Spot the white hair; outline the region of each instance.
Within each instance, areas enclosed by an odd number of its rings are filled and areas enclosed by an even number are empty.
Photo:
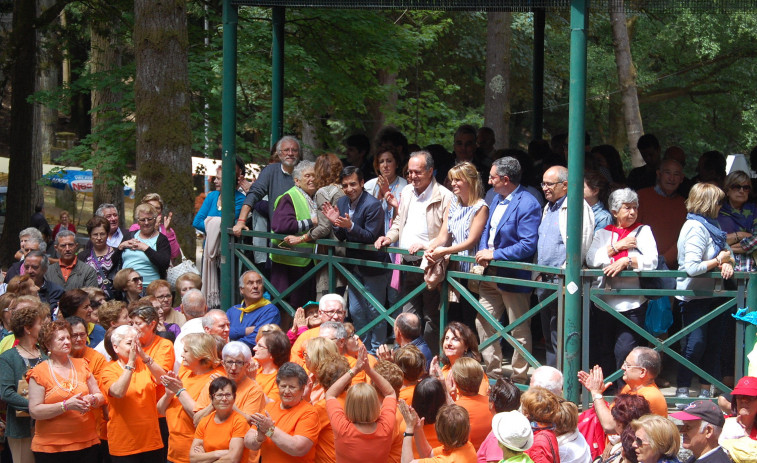
[[[198,318],[205,315],[206,305],[206,299],[200,290],[192,289],[187,291],[182,298],[182,308],[185,314],[190,316],[193,318]]]
[[[125,337],[130,336],[138,336],[138,332],[137,329],[130,325],[122,325],[116,328],[115,328],[111,335],[111,343],[114,347],[119,344]]]
[[[227,320],[229,320],[225,312],[219,309],[214,309],[207,312],[202,318],[202,328],[208,328],[212,327],[215,321],[216,317],[222,317]]]
[[[237,356],[242,355],[247,362],[252,358],[252,354],[250,349],[248,345],[242,342],[238,341],[231,341],[224,346],[222,352],[222,358],[225,359],[230,356]]]
[[[345,309],[346,305],[344,298],[340,294],[330,293],[322,296],[319,302],[319,310],[324,310],[327,302],[336,301],[340,303],[343,309]]]
[[[563,374],[557,369],[553,367],[544,365],[536,369],[532,374],[530,384],[531,387],[537,386],[545,388],[554,394],[559,397],[563,397]]]

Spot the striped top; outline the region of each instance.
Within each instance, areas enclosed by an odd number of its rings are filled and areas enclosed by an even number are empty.
[[[481,199],[469,206],[462,206],[457,198],[450,204],[448,220],[448,233],[453,237],[452,246],[463,242],[468,238],[471,228],[472,219],[481,207],[486,205],[485,201]],[[459,252],[457,255],[473,257],[477,251],[477,244],[470,248]],[[461,272],[468,272],[470,268],[470,263],[461,261],[459,267]]]

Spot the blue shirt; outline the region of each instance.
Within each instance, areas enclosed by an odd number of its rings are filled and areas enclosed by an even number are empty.
[[[431,362],[433,358],[433,355],[429,347],[425,341],[422,337],[418,337],[409,344],[411,344],[416,346],[426,358],[426,371],[429,372]]]
[[[605,208],[601,201],[599,201],[591,208],[594,214],[595,220],[595,225],[594,232],[600,230],[613,223],[613,218],[610,212]]]
[[[540,225],[538,231],[538,265],[557,267],[562,267],[566,260],[566,250],[559,227],[559,218],[561,206],[568,196],[564,196],[553,204],[548,204]]]
[[[272,304],[265,305],[248,313],[241,312],[244,302],[228,309],[227,314],[230,324],[230,328],[229,339],[244,342],[252,349],[256,344],[256,339],[259,327],[268,324],[280,324],[281,318],[280,313],[276,306]],[[245,335],[246,328],[254,325],[255,329],[249,335]],[[244,315],[240,323],[240,314]]]

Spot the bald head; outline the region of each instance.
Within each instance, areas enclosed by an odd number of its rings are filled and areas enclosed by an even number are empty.
[[[182,310],[187,320],[203,317],[206,313],[207,307],[205,298],[201,291],[193,289],[187,292],[182,298]]]
[[[403,346],[413,341],[417,338],[421,336],[421,325],[419,317],[412,313],[400,313],[395,320],[395,336],[397,344]]]
[[[209,334],[221,337],[228,343],[229,337],[230,325],[229,320],[225,312],[215,309],[207,312],[202,318],[202,325],[205,332]]]
[[[550,366],[541,366],[535,370],[532,374],[529,387],[543,387],[559,397],[563,397],[563,374],[555,368]]]

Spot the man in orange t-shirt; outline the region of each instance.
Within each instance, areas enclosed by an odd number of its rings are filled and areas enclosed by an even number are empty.
[[[346,317],[345,302],[343,297],[337,294],[325,294],[320,300],[318,314],[322,322],[333,321],[343,323]],[[320,336],[320,327],[316,327],[307,330],[299,336],[292,347],[290,361],[305,367],[304,357],[305,347],[308,340]]]

